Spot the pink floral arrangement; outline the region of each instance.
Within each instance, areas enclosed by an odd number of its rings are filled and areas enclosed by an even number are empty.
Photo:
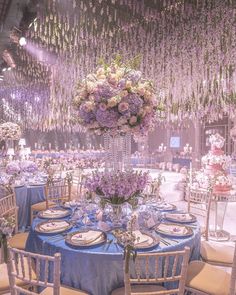
[[[157,102],[153,87],[151,81],[142,78],[141,72],[128,67],[124,64],[113,61],[110,65],[104,65],[98,68],[96,72],[87,76],[84,80],[77,85],[75,90],[74,103],[77,111],[79,123],[84,126],[89,130],[94,132],[99,135],[108,132],[114,135],[116,134],[130,132],[137,136],[144,136],[153,127],[158,109]]]
[[[216,155],[209,152],[207,155],[203,156],[201,160],[203,165],[221,165],[224,170],[228,168],[230,165],[231,161],[231,157],[226,155]]]
[[[216,134],[211,135],[209,139],[209,141],[211,145],[212,146],[218,148],[216,149],[221,149],[224,145],[225,140],[220,134],[216,133]]]

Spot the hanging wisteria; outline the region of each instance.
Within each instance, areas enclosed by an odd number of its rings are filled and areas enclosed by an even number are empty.
[[[235,71],[236,51],[236,35],[235,31],[236,19],[235,0],[182,0],[178,1],[170,0],[101,0],[97,1],[87,0],[58,0],[48,1],[44,0],[40,7],[37,18],[27,32],[27,46],[18,49],[19,63],[14,73],[16,81],[26,87],[30,85],[39,85],[43,89],[47,89],[48,96],[38,102],[33,98],[38,95],[35,87],[31,87],[32,101],[32,113],[37,114],[37,119],[33,124],[27,119],[30,125],[43,130],[56,128],[69,130],[74,123],[73,111],[71,106],[74,86],[78,80],[83,79],[89,73],[94,71],[97,63],[101,57],[109,61],[118,53],[127,58],[131,58],[137,55],[141,57],[140,69],[146,77],[152,79],[158,92],[158,98],[164,103],[169,114],[167,117],[170,121],[207,116],[209,120],[216,120],[226,113],[233,118],[236,101],[236,75]]]

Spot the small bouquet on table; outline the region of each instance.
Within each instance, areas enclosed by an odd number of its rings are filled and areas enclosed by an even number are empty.
[[[15,227],[15,221],[13,217],[0,217],[0,257],[0,263],[4,262],[7,263],[8,254],[8,250],[7,249],[8,247],[7,240],[10,236],[11,237]]]

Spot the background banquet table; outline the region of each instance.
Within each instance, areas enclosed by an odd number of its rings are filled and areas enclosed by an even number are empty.
[[[26,246],[27,251],[28,251],[50,255],[54,255],[56,252],[60,252],[62,256],[61,278],[62,284],[81,289],[88,292],[92,295],[109,295],[113,289],[123,285],[123,249],[115,244],[111,244],[108,249],[102,245],[91,248],[82,249],[77,248],[73,248],[65,243],[64,239],[56,240],[47,235],[40,234],[34,231],[35,226],[43,219],[36,218],[32,226]],[[192,236],[184,238],[178,238],[178,243],[174,242],[167,246],[161,243],[150,251],[152,252],[169,251],[174,251],[182,249],[186,246],[191,247],[191,260],[199,259],[200,245],[200,231],[198,226],[192,231],[194,232]],[[69,231],[72,232],[78,230],[78,228],[74,228]],[[111,238],[112,234],[108,234],[108,238]]]
[[[40,202],[45,201],[44,186],[40,185],[36,185],[38,186],[28,186],[16,187],[15,190],[16,199],[16,203],[18,207],[18,224],[19,230],[25,231],[24,230],[31,224],[30,217],[31,219],[30,214],[31,206],[36,203]]]

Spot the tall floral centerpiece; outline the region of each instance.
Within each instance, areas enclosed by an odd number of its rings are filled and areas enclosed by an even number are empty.
[[[158,106],[152,82],[142,77],[142,73],[134,68],[137,63],[137,59],[127,62],[126,64],[121,62],[121,58],[117,57],[111,64],[102,63],[95,73],[89,75],[82,81],[78,83],[75,90],[74,103],[78,117],[78,122],[88,130],[100,135],[104,135],[104,142],[107,155],[106,167],[115,170],[122,170],[129,168],[131,155],[131,134],[136,138],[145,136],[155,123]]]
[[[86,187],[91,191],[99,195],[102,203],[107,203],[112,204],[115,220],[118,221],[121,210],[122,203],[134,203],[135,199],[143,190],[147,182],[147,174],[143,173],[136,173],[131,170],[131,136],[133,135],[135,139],[146,136],[149,130],[153,127],[157,117],[158,103],[154,91],[152,82],[142,77],[142,73],[136,69],[138,59],[136,58],[126,63],[122,62],[119,55],[109,64],[102,62],[98,69],[76,85],[74,100],[74,105],[77,112],[78,122],[88,130],[98,135],[104,135],[104,145],[106,152],[105,172],[101,173],[95,173],[91,178],[87,180]]]
[[[5,122],[0,125],[0,140],[4,140],[6,144],[6,150],[9,148],[14,148],[13,143],[14,140],[19,140],[21,136],[21,130],[20,126],[14,123],[10,122]]]

